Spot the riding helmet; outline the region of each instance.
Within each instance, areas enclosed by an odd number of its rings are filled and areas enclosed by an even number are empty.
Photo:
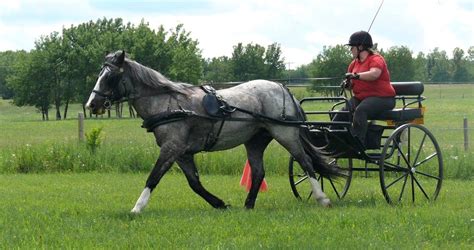
[[[364,31],[359,31],[354,33],[350,36],[349,43],[346,45],[353,46],[357,46],[361,45],[365,47],[366,48],[372,48],[373,46],[372,38],[370,34],[368,32]]]

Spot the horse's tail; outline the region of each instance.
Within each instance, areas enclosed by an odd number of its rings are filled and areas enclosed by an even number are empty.
[[[338,177],[346,177],[347,175],[346,171],[334,164],[329,164],[327,159],[322,151],[315,146],[311,141],[311,133],[308,127],[305,126],[300,128],[299,138],[302,143],[305,153],[311,158],[313,166],[314,171],[318,173],[322,176],[331,178]],[[299,119],[306,122],[306,115],[303,110],[301,106],[293,96],[293,103],[297,110],[297,114]]]
[[[305,127],[300,129],[300,140],[302,143],[305,153],[311,158],[313,166],[314,171],[320,174],[321,176],[330,178],[339,177],[343,177],[347,176],[346,171],[334,164],[329,164],[327,159],[321,151],[320,149],[313,145],[310,139],[311,138],[309,133],[311,133],[308,128]]]

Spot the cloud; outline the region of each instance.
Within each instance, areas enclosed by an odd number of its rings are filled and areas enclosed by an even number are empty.
[[[293,62],[292,67],[308,63],[320,53],[325,45],[345,44],[350,34],[356,31],[367,30],[381,1],[370,0],[348,0],[326,1],[302,0],[297,1],[277,0],[177,0],[154,0],[124,1],[114,0],[88,1],[76,0],[68,1],[1,1],[0,6],[0,33],[10,35],[0,37],[0,50],[33,49],[35,39],[66,27],[105,17],[110,18],[122,17],[125,22],[137,24],[143,19],[156,29],[161,25],[170,30],[181,22],[194,39],[198,39],[204,57],[230,56],[236,43],[257,43],[263,46],[267,46],[275,42],[281,45],[285,58],[289,62]],[[474,15],[472,0],[399,0],[385,2],[371,29],[371,33],[380,48],[388,49],[392,46],[405,45],[415,52],[419,51],[428,52],[437,47],[450,53],[455,46],[466,49],[473,44],[474,24],[471,19]]]

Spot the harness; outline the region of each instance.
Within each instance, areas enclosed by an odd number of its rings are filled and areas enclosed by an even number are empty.
[[[152,132],[158,126],[183,120],[188,118],[195,117],[206,119],[212,121],[212,125],[205,142],[204,149],[208,150],[212,149],[217,142],[222,131],[222,129],[226,121],[242,121],[246,122],[257,121],[265,121],[286,126],[297,126],[305,124],[305,118],[299,110],[297,117],[290,116],[286,115],[286,94],[290,91],[282,85],[283,101],[283,109],[279,119],[277,119],[234,106],[229,104],[219,95],[213,87],[205,85],[200,87],[206,94],[202,100],[202,104],[206,112],[206,115],[202,115],[192,111],[186,110],[181,108],[176,110],[168,110],[145,119],[143,122],[142,127],[147,129],[148,132]],[[231,117],[235,110],[252,116],[254,118],[247,118]],[[216,133],[214,133],[215,125],[220,122],[219,127]],[[298,108],[294,99],[292,97],[293,105]]]
[[[156,127],[167,124],[183,120],[192,117],[196,117],[212,121],[212,126],[207,136],[204,149],[209,150],[217,143],[219,136],[226,121],[240,121],[245,122],[260,121],[273,123],[285,126],[295,126],[306,125],[304,113],[294,98],[290,98],[298,112],[296,117],[286,116],[286,93],[292,96],[288,89],[280,83],[279,85],[282,90],[283,106],[281,115],[278,119],[260,114],[255,112],[230,105],[219,95],[213,87],[204,85],[199,88],[206,93],[202,100],[202,105],[207,114],[199,114],[193,111],[183,109],[178,102],[178,109],[174,110],[170,110],[171,102],[169,105],[167,111],[159,113],[150,117],[144,119],[142,125],[148,132],[152,132]],[[141,97],[135,94],[134,88],[130,81],[126,82],[123,76],[124,69],[106,61],[101,68],[108,67],[114,74],[112,77],[120,78],[116,84],[112,89],[111,94],[104,93],[96,90],[92,91],[105,99],[103,106],[108,110],[114,102],[122,102],[128,99],[136,99]],[[232,114],[237,111],[250,115],[253,118],[246,118],[232,117]],[[217,122],[221,122],[216,134],[214,128]],[[132,86],[126,86],[128,82]],[[173,98],[178,101],[176,97]]]

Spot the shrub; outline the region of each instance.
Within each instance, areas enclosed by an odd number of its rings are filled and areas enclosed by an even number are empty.
[[[102,142],[102,138],[101,133],[103,128],[101,127],[99,128],[93,128],[90,132],[85,134],[86,138],[87,147],[90,151],[91,153],[95,153],[97,149],[101,144]]]

